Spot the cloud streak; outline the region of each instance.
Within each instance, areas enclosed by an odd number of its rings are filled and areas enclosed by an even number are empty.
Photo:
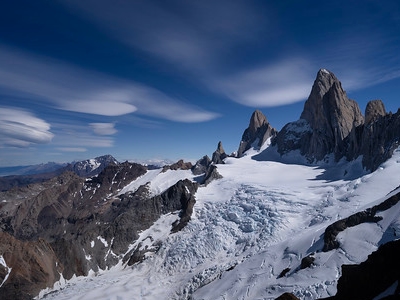
[[[282,61],[272,65],[268,65],[255,69],[236,74],[228,77],[221,81],[210,83],[214,88],[240,104],[252,107],[267,107],[284,105],[304,100],[308,97],[311,87],[313,79],[310,75],[310,63],[302,59],[290,59],[292,60]]]
[[[73,0],[63,4],[90,21],[113,37],[135,49],[139,49],[160,60],[183,70],[210,89],[226,96],[238,103],[249,106],[277,106],[304,100],[310,90],[315,74],[319,68],[327,68],[338,74],[349,89],[359,89],[400,77],[400,70],[393,67],[398,64],[398,59],[394,54],[399,50],[384,46],[391,37],[361,20],[361,24],[349,27],[338,35],[335,31],[329,39],[316,35],[311,45],[304,47],[298,46],[291,50],[283,43],[276,46],[284,49],[279,63],[251,62],[243,67],[243,53],[237,50],[244,46],[249,57],[254,49],[268,53],[268,39],[277,32],[284,31],[287,25],[279,23],[280,16],[273,15],[275,5],[271,5],[260,13],[257,9],[257,3],[252,1],[170,1],[168,6],[148,1],[125,2],[117,6],[106,0],[79,1]],[[286,62],[295,60],[299,57],[309,62],[302,71],[296,63],[291,65]],[[329,6],[316,6],[313,11],[321,10],[329,14],[336,6]],[[225,76],[229,63],[234,63],[237,56],[239,63],[233,70],[229,68],[230,76]],[[382,64],[382,57],[387,57],[387,61],[396,60],[392,65]],[[353,17],[350,10],[343,19]],[[286,11],[275,11],[285,16]],[[359,10],[356,5],[349,8]],[[288,40],[283,35],[281,40]],[[287,31],[292,35],[292,30]]]
[[[111,36],[115,37],[125,44],[153,55],[187,69],[204,72],[211,68],[218,61],[221,53],[238,44],[256,40],[261,32],[265,35],[267,19],[259,14],[257,10],[243,1],[231,1],[227,0],[217,1],[206,0],[202,1],[190,1],[174,0],[165,5],[148,1],[123,2],[116,5],[110,1],[102,0],[83,1],[70,1],[61,3],[77,13],[92,21]]]
[[[96,135],[113,135],[113,134],[117,133],[117,130],[115,128],[115,124],[113,123],[91,123],[89,124],[93,131]]]
[[[179,122],[204,122],[218,117],[218,115],[175,99],[153,88],[134,82],[82,69],[76,66],[68,65],[56,60],[31,55],[6,48],[0,46],[0,84],[1,92],[28,98],[39,98],[44,99],[54,107],[58,109],[81,113],[115,117],[136,112],[143,115]]]
[[[49,143],[53,139],[54,135],[50,130],[50,124],[27,111],[21,109],[9,107],[0,107],[0,146],[23,147],[28,147],[33,144],[44,144]]]

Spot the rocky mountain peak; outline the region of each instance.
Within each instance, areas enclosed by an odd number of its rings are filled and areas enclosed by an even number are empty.
[[[249,127],[248,128],[249,130],[249,134],[255,134],[258,128],[262,127],[263,125],[268,123],[266,116],[259,110],[255,110],[252,115],[250,119]]]
[[[333,73],[325,69],[318,70],[318,72],[310,94],[305,104],[299,121],[291,123],[290,126],[285,126],[279,134],[280,135],[277,139],[278,149],[281,154],[298,149],[311,161],[318,161],[323,159],[327,154],[334,153],[337,158],[343,156],[345,146],[343,141],[354,131],[356,127],[364,123],[364,118],[356,102],[348,98],[340,82]],[[291,137],[295,137],[294,141]]]
[[[221,164],[225,163],[223,161],[227,156],[227,154],[226,154],[221,141],[219,141],[216,151],[213,153],[212,158],[212,162],[215,164]]]
[[[217,150],[215,150],[219,153],[225,153],[225,151],[222,145],[222,143],[220,140],[217,146]]]
[[[242,156],[244,152],[251,148],[253,146],[257,147],[261,147],[269,137],[276,136],[277,132],[270,124],[264,114],[259,110],[255,110],[251,116],[248,128],[244,132],[239,147],[237,156],[240,157]]]
[[[381,100],[373,100],[368,102],[366,107],[365,114],[365,124],[376,121],[379,117],[387,115],[386,114],[386,110],[384,104]]]
[[[318,70],[317,76],[312,88],[310,95],[305,103],[303,111],[300,118],[307,120],[312,129],[326,132],[328,135],[332,135],[337,141],[342,140],[347,136],[354,127],[363,123],[364,119],[357,103],[347,97],[346,93],[343,89],[341,83],[332,72],[330,72],[325,69]]]

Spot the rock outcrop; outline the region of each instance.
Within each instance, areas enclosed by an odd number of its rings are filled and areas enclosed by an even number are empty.
[[[226,154],[224,149],[222,145],[222,144],[221,140],[218,144],[216,151],[213,153],[212,158],[212,162],[215,164],[224,164],[223,160],[227,157],[227,154]]]
[[[0,280],[3,284],[0,289],[0,299],[16,299],[29,300],[34,298],[41,290],[53,285],[54,282],[60,279],[60,275],[64,268],[59,264],[55,253],[50,244],[43,239],[39,239],[34,241],[21,241],[7,233],[0,231],[0,252],[6,262],[7,266],[11,268],[11,272],[0,274]]]
[[[138,239],[139,233],[148,228],[163,214],[180,211],[177,221],[171,229],[172,233],[180,230],[189,222],[195,201],[195,194],[198,184],[188,180],[181,180],[160,195],[150,196],[147,185],[140,186],[136,191],[119,195],[120,190],[134,180],[146,173],[147,169],[142,165],[125,162],[117,165],[109,165],[97,176],[85,179],[71,172],[67,172],[46,182],[1,193],[0,214],[0,237],[2,241],[0,248],[0,254],[12,271],[0,289],[0,299],[33,299],[41,289],[52,286],[60,277],[60,273],[66,279],[76,276],[86,276],[89,270],[105,269],[114,265],[121,260],[133,262],[138,259],[142,258],[147,249],[140,249],[135,253],[127,253],[130,245]],[[0,283],[4,280],[8,270],[2,265],[0,269]],[[149,251],[158,247],[154,245]]]
[[[248,128],[244,131],[238,150],[237,157],[241,157],[244,153],[252,147],[256,147],[260,148],[265,142],[268,138],[273,137],[278,133],[270,124],[264,114],[261,111],[257,110],[251,115],[250,122]]]
[[[162,170],[162,172],[166,172],[168,170],[179,170],[177,169],[184,170],[188,170],[192,169],[193,166],[191,162],[184,162],[184,160],[180,159],[182,160],[180,160],[173,164],[164,166]]]
[[[206,155],[205,155],[195,163],[195,164],[192,168],[192,173],[195,175],[200,175],[206,173],[208,168],[212,162],[210,158]]]
[[[383,114],[382,110],[378,113],[372,114],[368,113],[369,122],[360,128],[358,130],[358,140],[355,141],[349,140],[349,145],[358,143],[360,151],[357,154],[357,148],[349,146],[348,160],[359,155],[363,155],[363,164],[368,170],[373,171],[377,169],[380,165],[392,156],[394,151],[398,148],[400,141],[400,108],[395,114],[391,113]]]
[[[203,184],[207,186],[208,184],[214,180],[223,178],[221,174],[218,171],[216,166],[212,164],[207,168],[207,171],[204,176],[202,183]]]
[[[378,120],[380,117],[384,117],[386,114],[386,110],[384,104],[381,100],[373,100],[368,102],[366,107],[365,114],[365,124],[367,125]]]
[[[377,213],[384,211],[389,209],[395,205],[400,201],[400,191],[379,204],[367,209],[363,211],[358,212],[346,218],[337,221],[327,227],[324,233],[324,242],[323,251],[329,251],[338,248],[340,245],[336,238],[339,233],[350,227],[353,227],[363,223],[376,223],[382,220],[382,216],[376,216]]]

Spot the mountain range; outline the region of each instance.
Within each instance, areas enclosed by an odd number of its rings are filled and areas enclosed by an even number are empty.
[[[369,101],[363,116],[357,102],[348,98],[340,82],[331,71],[320,69],[299,120],[286,124],[280,131],[273,128],[262,111],[256,110],[243,134],[236,153],[227,155],[220,141],[211,158],[206,155],[193,164],[182,160],[159,169],[129,162],[119,163],[111,155],[67,165],[34,182],[17,184],[0,192],[0,299],[32,299],[36,297],[50,299],[265,299],[392,299],[400,294],[399,252],[400,212],[400,150],[400,111],[387,113],[381,100]]]

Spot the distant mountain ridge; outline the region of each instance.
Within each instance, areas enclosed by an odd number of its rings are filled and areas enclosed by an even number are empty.
[[[11,175],[0,177],[0,191],[6,191],[14,187],[19,187],[34,183],[43,182],[61,174],[67,171],[73,172],[81,177],[85,177],[97,175],[106,167],[111,164],[120,164],[112,155],[105,155],[94,158],[67,164],[61,164],[51,163],[35,165],[24,168],[26,175]]]
[[[98,157],[81,161],[71,163],[66,166],[62,171],[71,171],[75,173],[81,177],[86,177],[93,176],[99,174],[103,169],[109,165],[116,165],[120,163],[111,155],[104,155]]]
[[[49,162],[47,163],[43,163],[35,165],[22,166],[4,167],[0,167],[0,176],[8,176],[15,175],[13,176],[22,175],[31,175],[51,172],[55,171],[61,168],[66,166],[68,164],[64,163]]]

